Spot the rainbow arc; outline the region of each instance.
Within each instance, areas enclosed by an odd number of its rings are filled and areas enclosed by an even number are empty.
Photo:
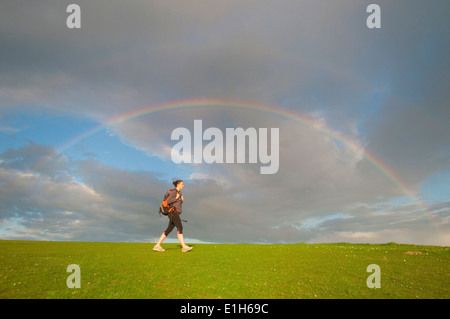
[[[174,111],[180,109],[196,108],[227,107],[233,109],[244,109],[267,113],[294,121],[312,128],[344,144],[351,149],[360,154],[383,175],[400,189],[404,195],[413,199],[422,212],[427,215],[434,227],[439,231],[439,228],[430,215],[426,206],[417,194],[409,188],[402,178],[381,160],[362,146],[357,142],[335,130],[327,126],[321,121],[315,118],[288,110],[273,106],[234,100],[216,99],[193,99],[189,100],[182,100],[169,102],[156,105],[151,105],[116,116],[110,120],[80,134],[67,142],[35,164],[32,169],[37,170],[42,166],[54,159],[68,149],[95,134],[107,128],[141,117],[163,112]]]

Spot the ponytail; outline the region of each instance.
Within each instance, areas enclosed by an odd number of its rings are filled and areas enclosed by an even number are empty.
[[[180,180],[175,180],[174,182],[173,180],[173,184],[175,188],[176,188],[179,183],[184,181]]]

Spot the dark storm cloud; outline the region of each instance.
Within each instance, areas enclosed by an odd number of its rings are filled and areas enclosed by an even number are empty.
[[[81,30],[70,30],[65,26],[69,1],[5,1],[0,4],[0,108],[6,112],[34,110],[90,117],[103,124],[113,117],[146,106],[174,100],[204,97],[227,98],[272,105],[317,119],[373,153],[413,191],[418,191],[426,178],[449,166],[449,94],[446,85],[449,81],[447,1],[434,1],[432,6],[419,1],[378,1],[382,9],[382,29],[369,31],[365,24],[367,2],[341,1],[97,1],[77,1],[81,8]],[[170,160],[170,132],[177,127],[191,127],[194,119],[201,118],[208,127],[280,127],[280,171],[273,176],[260,176],[255,165],[194,165],[186,169],[192,173],[186,188],[186,213],[190,215],[191,235],[195,238],[207,241],[244,241],[277,242],[354,240],[381,241],[390,238],[412,242],[448,242],[448,238],[437,238],[414,204],[403,204],[389,210],[381,201],[405,195],[400,188],[357,152],[328,136],[299,123],[261,112],[223,109],[205,110],[194,109],[173,111],[135,119],[110,128],[124,143],[162,160]],[[1,156],[0,168],[3,179],[14,185],[7,200],[2,201],[2,217],[8,218],[10,227],[16,227],[20,216],[26,230],[17,228],[16,234],[30,232],[37,238],[144,240],[157,237],[165,224],[148,217],[148,212],[157,205],[167,185],[155,174],[123,170],[94,161],[73,162],[63,156],[34,172],[28,171],[51,147],[31,144],[23,148],[6,150]],[[436,213],[436,222],[445,228],[448,222],[444,214]],[[434,203],[431,212],[443,211],[438,209]],[[248,208],[248,197],[255,199]],[[388,210],[383,214],[373,214],[383,209]],[[15,128],[1,124],[10,131]]]

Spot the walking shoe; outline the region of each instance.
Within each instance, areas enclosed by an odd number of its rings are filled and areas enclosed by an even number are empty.
[[[188,252],[193,249],[191,248],[193,247],[190,247],[186,245],[182,248],[182,252]]]
[[[153,248],[153,251],[162,252],[166,251],[159,245],[155,245]]]

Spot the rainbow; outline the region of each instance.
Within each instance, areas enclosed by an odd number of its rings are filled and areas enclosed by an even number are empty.
[[[300,114],[293,111],[266,105],[232,100],[216,99],[196,99],[192,100],[184,100],[155,105],[147,106],[137,110],[122,114],[109,120],[105,123],[99,125],[79,135],[68,141],[51,153],[47,155],[33,166],[31,170],[37,170],[48,162],[54,159],[68,149],[85,139],[107,128],[144,116],[161,112],[165,112],[179,109],[209,107],[226,107],[240,109],[247,109],[276,115],[308,126],[336,140],[341,142],[353,150],[361,154],[386,177],[399,187],[406,196],[413,197],[417,196],[398,175],[397,175],[386,165],[379,159],[369,152],[356,142],[336,131],[326,126],[315,118]]]
[[[341,142],[354,151],[361,154],[364,158],[402,191],[402,193],[414,200],[419,208],[426,214],[437,229],[438,227],[431,217],[426,206],[416,193],[410,189],[406,183],[391,169],[378,158],[358,143],[338,132],[328,127],[322,122],[312,117],[300,114],[293,111],[267,105],[234,100],[218,99],[194,99],[190,100],[182,100],[169,102],[156,105],[151,105],[119,115],[79,135],[65,143],[53,152],[47,155],[33,166],[31,170],[37,170],[42,166],[54,159],[71,147],[77,144],[83,140],[105,129],[143,116],[180,109],[197,108],[226,107],[234,109],[244,109],[267,113],[285,118],[308,126],[328,136],[334,140]]]

